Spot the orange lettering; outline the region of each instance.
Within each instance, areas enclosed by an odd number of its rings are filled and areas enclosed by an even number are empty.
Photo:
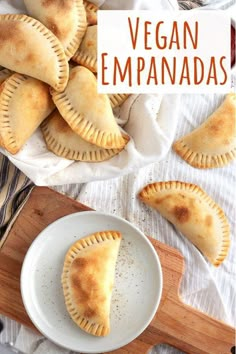
[[[133,85],[132,84],[132,78],[131,61],[131,57],[128,57],[127,59],[123,73],[122,72],[122,68],[121,70],[120,64],[117,57],[114,57],[114,67],[113,80],[113,84],[116,85],[117,83],[117,70],[119,73],[121,83],[122,82],[124,82],[126,78],[127,73],[128,71],[128,78],[129,86]]]
[[[189,25],[188,22],[184,21],[184,49],[186,49],[188,48],[187,43],[187,31],[189,35],[189,37],[192,43],[193,49],[197,49],[198,43],[198,23],[196,20],[195,25],[195,38],[193,38],[193,35]]]
[[[141,84],[141,80],[140,75],[141,71],[143,71],[145,66],[145,61],[143,57],[138,57],[137,60],[137,82],[139,86]]]
[[[224,67],[222,61],[223,63],[224,58],[225,60],[226,58],[224,55],[222,58],[221,56],[220,62],[220,66],[224,74],[224,81],[219,83],[221,84],[219,85],[223,85],[226,83],[228,76],[227,78],[227,73]]]
[[[109,55],[107,54],[109,53],[102,53],[102,59],[101,57],[102,61],[102,85],[109,85],[109,83],[105,81],[105,70],[109,69],[107,68],[109,67],[105,66],[105,56]]]
[[[130,17],[128,17],[129,28],[130,32],[131,40],[133,49],[136,49],[137,39],[138,35],[139,23],[140,17],[136,18],[136,23],[135,34],[134,34],[132,25]]]
[[[199,85],[203,80],[204,76],[204,64],[202,60],[198,57],[194,57],[194,83],[195,85]],[[199,69],[201,73],[200,79],[199,76]],[[200,69],[197,68],[199,68],[198,63],[200,64]]]
[[[181,75],[179,84],[182,85],[184,79],[188,80],[187,81],[187,84],[190,85],[190,79],[188,63],[188,57],[184,57],[183,65]]]
[[[213,79],[216,86],[218,84],[216,68],[215,62],[215,58],[213,57],[211,57],[209,71],[208,77],[206,83],[208,85],[210,84],[210,80]]]
[[[152,22],[146,21],[145,20],[144,27],[144,46],[146,50],[151,50],[152,48],[153,47],[149,47],[148,44],[148,36],[152,33],[150,32],[149,32],[147,28],[151,23]]]
[[[167,42],[167,38],[166,36],[162,36],[160,37],[163,41],[162,44],[163,42],[162,46],[159,41],[159,29],[160,25],[164,23],[165,22],[161,21],[157,23],[156,30],[156,45],[158,49],[165,49],[166,47]]]
[[[166,68],[171,82],[171,84],[175,84],[176,76],[176,57],[173,57],[173,64],[172,71],[171,71],[167,60],[164,56],[162,59],[162,84],[165,84],[165,72],[166,72],[165,68]]]
[[[147,85],[151,84],[150,83],[150,80],[153,79],[156,86],[157,85],[158,85],[157,73],[156,66],[155,57],[151,57],[151,61],[150,68],[147,81]]]

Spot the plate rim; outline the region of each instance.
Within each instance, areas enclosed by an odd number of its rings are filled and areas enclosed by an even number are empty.
[[[40,333],[52,342],[60,347],[65,349],[74,351],[74,348],[70,348],[65,345],[63,345],[50,337],[37,324],[32,317],[27,304],[24,293],[24,289],[26,282],[27,277],[25,273],[27,269],[28,258],[30,260],[31,252],[34,246],[43,236],[43,234],[49,230],[57,224],[66,219],[69,219],[78,216],[87,215],[92,213],[104,217],[110,217],[115,219],[126,224],[132,228],[138,233],[141,238],[143,238],[148,245],[153,255],[157,265],[158,270],[159,282],[159,291],[156,297],[156,302],[150,315],[149,314],[149,318],[135,334],[131,338],[128,342],[124,341],[119,347],[115,346],[105,350],[102,350],[104,353],[119,349],[135,340],[149,325],[153,319],[159,307],[161,300],[163,289],[163,273],[161,263],[158,254],[155,249],[151,242],[145,234],[137,227],[133,224],[127,220],[119,216],[108,213],[98,211],[94,210],[87,210],[89,211],[84,211],[72,213],[64,216],[54,221],[45,227],[35,238],[28,249],[25,255],[22,265],[20,276],[20,290],[23,303],[25,310],[33,324],[37,329]],[[91,350],[87,351],[83,350],[84,353],[91,354],[95,354],[98,352]]]

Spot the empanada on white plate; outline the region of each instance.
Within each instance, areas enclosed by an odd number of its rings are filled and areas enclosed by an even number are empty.
[[[79,64],[86,67],[93,72],[97,73],[97,25],[93,25],[95,26],[89,26],[81,43],[79,48],[76,52],[72,59]]]
[[[123,149],[104,149],[88,142],[87,142],[74,132],[62,117],[57,109],[42,123],[41,129],[48,148],[50,150],[57,155],[65,158],[78,161],[91,162],[99,162],[107,160],[119,153]],[[125,135],[124,139],[127,139]]]
[[[159,182],[147,185],[139,194],[139,198],[145,203],[155,209],[164,217],[169,221],[197,247],[213,265],[217,266],[221,264],[227,255],[230,244],[229,234],[230,236],[229,225],[227,219],[223,211],[199,186],[188,183],[176,181],[170,181],[168,182]]]
[[[89,26],[92,25],[96,25],[97,23],[97,13],[98,7],[92,3],[86,0],[84,0],[84,5],[86,12],[87,18],[87,22]]]
[[[62,45],[57,38],[57,37],[42,24],[38,21],[25,15],[15,14],[11,14],[9,15],[0,15],[0,65],[13,71],[31,76],[49,84],[51,86],[58,91],[63,91],[67,84],[69,71],[68,63]]]
[[[98,336],[106,336],[110,331],[110,317],[111,298],[115,275],[115,268],[122,236],[118,231],[103,231],[95,233],[77,241],[71,247],[67,253],[65,258],[62,276],[62,283],[66,307],[72,319],[80,328],[89,333]]]
[[[131,94],[108,94],[108,96],[110,100],[112,108],[114,108],[121,105],[130,95]]]
[[[59,39],[63,46],[66,55],[68,60],[73,56],[78,48],[85,33],[87,27],[86,12],[83,4],[83,0],[68,0],[64,1],[60,0],[24,0],[25,5],[30,16],[34,17],[42,23]]]
[[[127,141],[123,137],[114,116],[108,96],[104,94],[98,94],[97,89],[97,80],[93,73],[86,68],[78,65],[71,70],[68,84],[64,92],[61,93],[51,90],[53,99],[60,113],[73,130],[85,140],[98,146],[108,149],[120,149],[124,147]]]
[[[227,164],[236,157],[236,94],[232,93],[227,95],[225,99],[218,109],[201,125],[190,133],[176,141],[173,145],[173,149],[188,163],[194,167],[201,168],[210,168],[221,167]]]
[[[42,122],[52,111],[55,107],[51,98],[48,85],[38,80],[22,74],[13,74],[1,85],[0,102],[0,145],[6,149],[10,153],[15,154],[17,153]]]
[[[0,71],[0,85],[9,77],[13,74],[10,70],[6,69],[4,69]]]

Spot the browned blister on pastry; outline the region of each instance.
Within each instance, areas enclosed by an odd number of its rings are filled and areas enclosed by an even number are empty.
[[[86,67],[93,72],[97,73],[97,25],[93,25],[95,26],[89,26],[81,43],[79,48],[76,52],[72,59],[79,64],[84,66]]]
[[[55,107],[51,98],[48,85],[36,79],[20,74],[13,74],[1,85],[0,102],[0,143],[6,150],[13,154],[17,153],[42,122],[52,111]]]
[[[108,96],[104,94],[98,94],[97,89],[97,81],[93,73],[86,68],[81,66],[77,66],[71,70],[68,84],[64,92],[61,93],[51,90],[53,99],[60,113],[73,130],[85,140],[98,146],[108,149],[121,149],[125,146],[127,141],[123,137],[119,127],[115,119]]]
[[[147,185],[139,194],[139,198],[148,205],[154,208],[164,217],[169,221],[199,249],[213,265],[217,266],[221,264],[227,255],[230,243],[229,234],[230,236],[229,224],[223,211],[199,186],[188,183],[176,181],[171,181],[167,182],[159,182]]]
[[[63,91],[67,83],[69,71],[68,63],[62,46],[57,37],[42,24],[38,21],[25,15],[12,14],[10,15],[0,15],[0,64],[9,69],[18,73],[25,74],[45,82],[58,91]]]
[[[55,110],[42,124],[41,128],[43,133],[44,138],[46,142],[48,149],[58,156],[73,160],[79,161],[90,162],[99,162],[111,159],[114,156],[120,153],[123,149],[104,149],[88,142],[83,139],[70,128],[70,127],[62,117],[58,111],[59,110]],[[124,136],[124,139],[128,142],[127,136]]]
[[[225,99],[218,109],[201,125],[190,133],[174,143],[173,148],[185,161],[194,167],[201,168],[210,168],[221,167],[227,164],[236,157],[236,94],[227,94]]]
[[[106,336],[110,331],[110,316],[111,298],[115,275],[115,268],[122,236],[118,231],[103,231],[97,232],[84,238],[79,240],[73,244],[67,253],[65,258],[62,276],[62,283],[66,307],[72,319],[80,328],[89,333],[96,336]]]
[[[83,0],[68,0],[64,1],[60,0],[24,0],[25,5],[30,16],[34,17],[42,23],[59,39],[63,46],[66,55],[68,60],[73,56],[78,48],[85,33],[87,27],[86,12],[83,4]]]
[[[92,3],[86,0],[83,1],[86,12],[87,20],[87,22],[89,26],[98,24],[97,23],[97,13],[98,7]]]

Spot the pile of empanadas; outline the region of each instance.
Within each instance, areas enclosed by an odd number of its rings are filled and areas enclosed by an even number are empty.
[[[129,135],[122,133],[115,119],[112,108],[124,102],[128,95],[120,94],[112,95],[98,94],[96,74],[97,70],[97,8],[94,4],[81,0],[24,0],[29,16],[18,14],[0,15],[0,65],[4,68],[0,72],[0,145],[12,154],[16,154],[40,125],[48,148],[56,155],[75,160],[91,162],[97,162],[107,160],[120,152],[125,146],[129,140]],[[74,65],[68,65],[72,58]]]

